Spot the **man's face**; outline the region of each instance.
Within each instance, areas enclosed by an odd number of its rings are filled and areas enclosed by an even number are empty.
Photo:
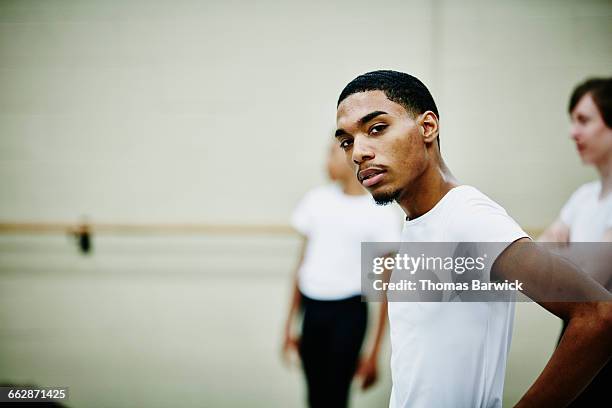
[[[353,165],[359,180],[379,204],[386,204],[401,197],[404,192],[425,170],[427,157],[426,146],[422,137],[421,128],[413,116],[402,106],[388,99],[383,91],[368,91],[353,94],[342,101],[337,110],[337,126],[336,137],[348,160]]]
[[[612,129],[607,127],[597,107],[590,94],[586,94],[578,102],[571,113],[571,136],[575,143],[582,160],[586,164],[596,164],[610,156],[612,153]]]

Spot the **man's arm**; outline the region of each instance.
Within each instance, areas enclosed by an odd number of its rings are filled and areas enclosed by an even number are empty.
[[[562,339],[541,374],[519,402],[516,407],[560,407],[565,406],[578,396],[610,358],[612,354],[612,296],[604,288],[578,269],[571,263],[530,242],[525,238],[510,245],[495,261],[491,278],[517,280],[524,283],[524,293],[549,311],[568,323]],[[597,299],[606,301],[554,302],[537,300],[550,298],[553,294],[560,299]]]
[[[583,271],[609,291],[612,292],[612,268],[609,266],[612,265],[612,245],[608,231],[600,242],[584,242],[572,243],[559,247],[555,246],[551,247],[551,251],[558,254],[574,263],[582,271]]]
[[[386,296],[385,294],[380,306],[375,335],[371,351],[366,358],[361,361],[358,369],[356,375],[357,376],[362,378],[362,389],[366,390],[376,383],[378,376],[378,371],[377,367],[380,349],[384,335],[387,321],[388,305]],[[389,282],[392,270],[385,269],[383,276],[384,282]]]
[[[550,249],[575,263],[581,270],[585,272],[610,292],[612,288],[612,268],[608,267],[612,264],[612,245],[608,244],[604,244],[604,242],[612,243],[612,228],[607,229],[597,243],[571,243],[565,240],[569,238],[569,228],[559,220],[558,220],[539,237],[537,241],[546,242],[559,242],[561,245],[550,244]]]
[[[371,351],[366,358],[361,361],[358,369],[356,375],[362,378],[362,389],[365,390],[375,384],[378,378],[378,371],[377,367],[380,348],[385,331],[387,316],[387,303],[385,299],[380,305],[378,320],[374,339]]]
[[[303,261],[305,251],[307,244],[307,238],[302,236],[302,242],[299,256],[297,266],[296,266],[292,283],[291,296],[288,315],[285,323],[282,350],[283,358],[285,361],[289,361],[289,353],[293,350],[297,351],[299,343],[299,337],[292,334],[293,321],[298,311],[301,300],[301,294],[298,287],[298,273]]]
[[[569,243],[569,227],[565,224],[559,219],[558,219],[552,224],[538,237],[538,241],[545,242],[550,242]]]

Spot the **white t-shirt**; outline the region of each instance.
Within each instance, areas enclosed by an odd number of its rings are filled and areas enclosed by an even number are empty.
[[[389,302],[389,312],[392,352],[391,364],[393,385],[390,408],[422,407],[451,408],[501,407],[506,361],[511,339],[514,313],[514,304],[510,302],[467,302],[463,303]],[[402,242],[497,242],[510,243],[527,235],[503,208],[473,187],[459,186],[451,190],[427,213],[413,220],[406,221],[402,234]],[[500,246],[498,254],[490,254],[491,265],[506,246]]]
[[[594,181],[583,185],[574,192],[568,201],[561,210],[560,217],[561,221],[569,227],[570,235],[570,242],[597,242],[601,241],[606,230],[612,228],[612,194],[608,194],[604,199],[600,200],[601,186],[601,181]]]
[[[401,229],[401,212],[390,206],[382,207],[375,204],[370,194],[356,196],[344,194],[340,186],[334,184],[313,189],[305,195],[294,211],[291,221],[293,227],[308,238],[308,242],[301,267],[298,273],[298,285],[301,292],[310,298],[322,300],[336,300],[361,294],[361,242],[398,242]]]

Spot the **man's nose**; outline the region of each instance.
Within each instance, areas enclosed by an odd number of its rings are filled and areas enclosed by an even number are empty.
[[[575,141],[577,141],[580,135],[579,126],[576,124],[572,124],[570,127],[570,138]]]
[[[363,138],[356,137],[353,142],[353,150],[352,159],[355,164],[359,165],[364,162],[372,159],[375,157],[374,152],[371,145]]]

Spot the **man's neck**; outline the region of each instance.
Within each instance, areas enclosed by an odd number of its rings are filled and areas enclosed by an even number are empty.
[[[451,189],[459,185],[458,181],[443,162],[430,165],[426,171],[416,180],[410,188],[405,190],[398,202],[410,220],[417,218],[431,210]]]
[[[605,197],[612,192],[612,156],[605,158],[607,159],[595,165],[600,176],[602,189],[601,187],[600,199]]]

